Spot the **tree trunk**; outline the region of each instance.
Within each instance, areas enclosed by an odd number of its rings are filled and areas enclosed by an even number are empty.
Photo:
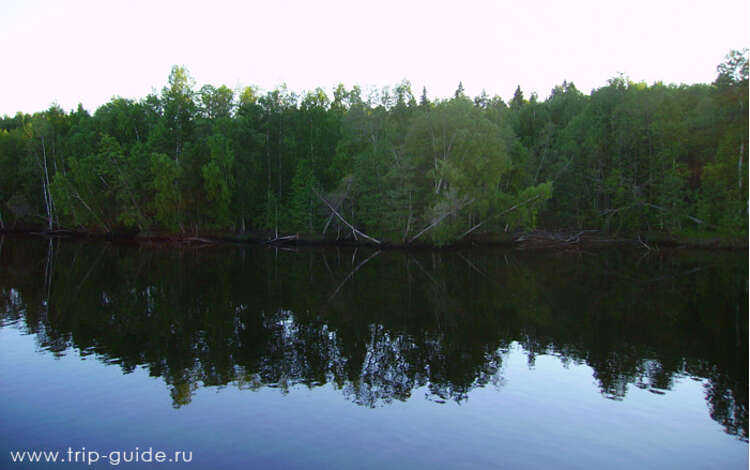
[[[741,144],[740,149],[738,163],[738,188],[741,192],[742,187],[743,173],[742,169],[743,165],[744,147],[744,140]]]
[[[85,202],[77,191],[72,195],[77,199],[81,202],[81,203],[99,222],[104,227],[106,231],[110,232],[111,230],[109,226],[93,211],[89,205]]]
[[[277,156],[278,178],[278,200],[276,206],[276,219],[275,230],[276,236],[278,239],[279,227],[279,207],[282,202],[282,159],[283,137],[283,110],[282,108],[279,123],[279,128],[278,149]]]
[[[46,185],[45,182],[44,175],[40,174],[41,183],[42,183],[43,194],[43,198],[45,205],[45,209],[47,213],[48,221],[50,220],[50,210],[49,201],[47,197]]]
[[[46,148],[45,144],[44,137],[41,137],[42,148],[43,164],[44,177],[43,186],[43,190],[45,194],[45,198],[47,202],[48,222],[48,229],[52,230],[53,226],[53,222],[54,206],[52,196],[49,189],[49,181],[47,161],[46,152]]]
[[[405,231],[403,237],[403,242],[406,242],[409,233],[411,228],[412,214],[412,193],[413,192],[409,191],[409,209]]]
[[[409,244],[413,243],[415,240],[425,233],[441,223],[444,219],[453,214],[457,212],[464,207],[472,203],[474,200],[473,198],[467,202],[459,207],[451,211],[447,212],[443,214],[434,222],[422,230],[409,240]]]
[[[665,212],[669,212],[669,210],[668,209],[654,204],[648,203],[643,203],[643,205]],[[695,217],[689,215],[685,215],[684,217],[698,224],[706,224],[706,222],[702,220]]]
[[[329,208],[345,225],[351,229],[354,236],[356,240],[358,234],[367,239],[372,241],[377,244],[381,244],[380,241],[360,231],[343,218],[335,208],[312,187],[312,190],[321,201],[323,201]]]
[[[539,198],[541,196],[537,195],[513,206],[500,213],[490,217],[479,223],[475,225],[458,237],[460,239],[464,237],[479,228],[483,225],[489,220],[495,217],[498,217],[513,211],[518,208],[522,206]],[[506,226],[506,232],[507,230],[507,224]]]

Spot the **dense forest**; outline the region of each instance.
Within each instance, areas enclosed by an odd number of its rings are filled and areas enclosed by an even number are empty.
[[[253,86],[238,90],[207,85],[198,89],[186,69],[175,65],[163,90],[137,101],[116,97],[91,114],[80,105],[68,114],[57,105],[33,115],[20,113],[0,119],[0,229],[64,229],[109,232],[131,230],[177,233],[262,233],[270,237],[299,232],[308,237],[353,238],[366,235],[395,242],[450,243],[467,237],[534,228],[596,230],[612,233],[661,232],[673,234],[692,232],[739,235],[748,233],[748,59],[746,51],[732,51],[719,66],[713,84],[677,85],[635,83],[620,75],[586,96],[571,81],[557,85],[546,100],[525,96],[519,86],[509,103],[485,93],[471,99],[460,84],[451,98],[430,100],[425,88],[417,99],[408,80],[376,91],[338,85],[331,98],[320,88],[299,95],[282,86],[264,93]]]

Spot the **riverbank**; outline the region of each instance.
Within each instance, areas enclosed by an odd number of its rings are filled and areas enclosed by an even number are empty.
[[[256,231],[241,233],[210,232],[190,235],[150,231],[132,231],[100,232],[77,230],[41,230],[37,228],[1,229],[0,235],[28,237],[95,239],[121,243],[133,243],[154,246],[177,247],[195,247],[225,244],[263,245],[281,247],[363,247],[367,246],[382,249],[451,249],[475,246],[505,246],[523,249],[573,249],[581,247],[636,246],[646,249],[671,248],[682,248],[748,250],[748,239],[740,236],[730,236],[707,233],[696,233],[672,234],[660,232],[651,232],[623,235],[606,234],[596,230],[568,231],[543,231],[485,234],[440,246],[426,242],[403,243],[388,241],[377,242],[363,239],[335,239],[305,234],[278,234]]]

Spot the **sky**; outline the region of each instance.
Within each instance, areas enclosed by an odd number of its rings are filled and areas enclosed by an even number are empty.
[[[68,112],[80,103],[91,112],[115,96],[138,99],[165,86],[172,65],[184,65],[198,84],[226,85],[232,88],[253,85],[267,91],[283,83],[298,94],[319,86],[330,92],[337,84],[382,87],[408,79],[417,98],[425,85],[430,98],[452,96],[460,80],[469,96],[477,96],[483,89],[508,101],[519,84],[527,97],[535,91],[542,100],[563,80],[573,81],[584,93],[605,85],[607,80],[621,73],[635,81],[674,83],[710,83],[716,77],[716,67],[730,50],[749,47],[750,3],[746,0],[634,0],[619,2],[597,0],[435,1],[382,0],[377,2],[268,0],[258,2],[129,0],[0,0],[0,115],[41,111],[55,102]]]

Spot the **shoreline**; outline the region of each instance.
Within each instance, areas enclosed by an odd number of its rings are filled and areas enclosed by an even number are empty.
[[[628,237],[607,236],[596,231],[547,231],[519,232],[511,234],[495,234],[463,240],[444,245],[437,245],[425,242],[405,243],[385,241],[379,244],[371,241],[344,239],[305,238],[305,234],[296,234],[265,239],[262,232],[252,232],[241,234],[223,233],[212,233],[192,235],[163,232],[101,232],[66,230],[0,229],[0,236],[84,239],[172,248],[193,248],[217,245],[252,245],[284,248],[303,247],[340,247],[357,248],[368,247],[383,250],[451,250],[474,247],[505,247],[528,250],[548,250],[613,247],[639,247],[645,250],[664,248],[684,248],[714,250],[748,250],[748,242],[719,236],[703,238],[678,237],[664,233],[635,234]]]

